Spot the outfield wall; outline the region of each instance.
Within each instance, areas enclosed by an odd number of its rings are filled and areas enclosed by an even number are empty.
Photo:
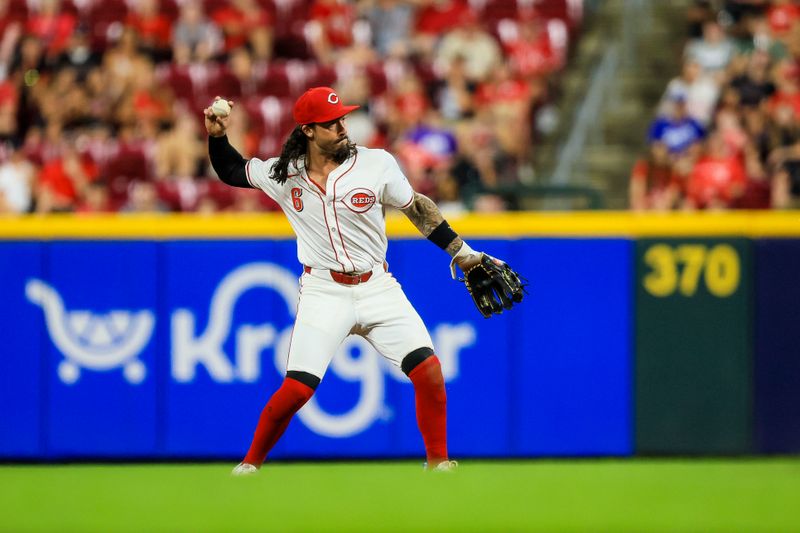
[[[450,279],[446,255],[420,238],[406,220],[390,219],[389,266],[428,325],[444,368],[450,403],[450,443],[454,456],[627,456],[636,453],[703,453],[800,452],[800,328],[800,282],[800,215],[794,213],[648,216],[584,213],[475,216],[450,221],[473,245],[509,261],[531,281],[529,298],[512,312],[484,321],[460,284]],[[244,452],[263,403],[280,382],[294,314],[300,269],[288,226],[280,216],[251,217],[53,217],[3,220],[0,230],[0,457],[44,459],[99,458],[237,458]],[[411,383],[360,338],[350,337],[336,356],[315,398],[302,411],[274,452],[274,458],[369,457],[420,456],[423,445],[416,429]]]

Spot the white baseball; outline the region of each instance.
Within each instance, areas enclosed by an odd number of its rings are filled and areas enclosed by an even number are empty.
[[[218,117],[222,118],[227,117],[231,111],[231,107],[227,100],[222,99],[214,101],[211,107],[212,112]]]

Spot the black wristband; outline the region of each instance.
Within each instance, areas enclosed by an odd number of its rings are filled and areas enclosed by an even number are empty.
[[[458,236],[456,232],[452,229],[446,220],[443,220],[431,233],[427,238],[443,250],[447,248]]]

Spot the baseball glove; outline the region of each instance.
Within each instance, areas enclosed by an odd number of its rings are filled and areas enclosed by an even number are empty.
[[[509,265],[502,261],[486,254],[482,254],[481,262],[465,271],[463,280],[478,309],[485,318],[489,318],[493,314],[501,314],[504,309],[511,309],[514,303],[520,303],[526,293],[525,288],[527,284],[520,277]]]

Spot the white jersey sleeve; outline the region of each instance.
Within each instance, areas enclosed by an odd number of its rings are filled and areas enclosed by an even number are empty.
[[[277,200],[281,192],[281,185],[274,180],[269,178],[273,166],[278,160],[277,156],[266,161],[255,158],[248,160],[245,167],[247,180],[253,188],[260,189],[273,199]]]
[[[384,184],[381,201],[385,205],[389,205],[401,209],[408,207],[413,201],[415,193],[408,180],[400,168],[397,162],[393,156],[387,152],[384,152],[385,157]]]

